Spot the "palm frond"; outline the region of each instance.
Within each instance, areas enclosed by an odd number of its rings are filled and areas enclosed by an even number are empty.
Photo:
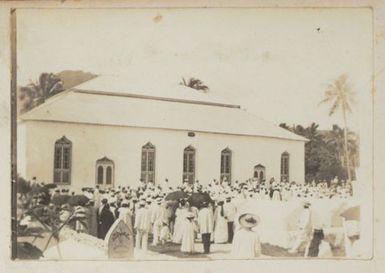
[[[332,106],[329,111],[329,116],[333,115],[338,108],[339,108],[340,104],[339,100],[337,99],[336,98]]]

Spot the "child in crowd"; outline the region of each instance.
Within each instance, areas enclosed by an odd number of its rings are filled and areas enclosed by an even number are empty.
[[[171,240],[171,237],[170,230],[167,223],[166,222],[162,222],[162,227],[160,233],[160,240],[162,245],[163,245],[167,242]]]

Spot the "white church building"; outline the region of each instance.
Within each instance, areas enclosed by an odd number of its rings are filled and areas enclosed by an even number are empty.
[[[270,180],[273,176],[276,181],[289,181],[304,182],[304,146],[306,139],[270,123],[247,112],[238,105],[224,102],[214,97],[210,92],[205,93],[176,84],[172,86],[134,87],[125,79],[101,76],[52,97],[44,103],[19,117],[18,124],[18,173],[29,180],[36,175],[38,181],[42,181],[76,189],[98,185],[103,188],[121,186],[137,186],[139,179],[160,184],[167,178],[170,185],[179,185],[186,179],[191,182],[197,180],[202,184],[206,184],[215,179],[219,180],[225,177],[229,181],[242,181],[254,177],[260,180]]]

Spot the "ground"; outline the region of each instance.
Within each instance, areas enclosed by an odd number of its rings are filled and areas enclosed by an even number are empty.
[[[230,259],[231,244],[211,244],[211,254],[203,254],[203,244],[197,241],[195,244],[196,253],[192,254],[185,254],[180,252],[180,245],[172,243],[167,243],[163,245],[152,246],[149,241],[148,250],[145,254],[143,251],[135,249],[135,259],[142,260],[165,260],[192,259],[216,260],[217,259]],[[288,250],[278,246],[274,246],[263,242],[262,247],[262,254],[261,258],[275,258],[286,257],[299,258],[303,257],[303,252],[292,254],[288,253]],[[33,242],[34,245],[40,249],[43,250],[48,238],[48,233],[45,233],[42,238],[37,238],[34,242],[34,237],[19,237],[18,242]],[[335,257],[340,257],[344,255],[343,250],[337,248],[332,250]],[[56,246],[56,240],[52,238],[49,247]]]

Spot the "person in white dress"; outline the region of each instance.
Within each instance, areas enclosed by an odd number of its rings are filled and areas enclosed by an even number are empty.
[[[175,216],[176,216],[175,220],[173,237],[172,241],[177,244],[180,244],[182,239],[182,233],[181,229],[182,223],[184,220],[186,216],[188,209],[186,206],[186,204],[185,200],[181,200],[178,207],[175,212]]]
[[[231,257],[235,259],[253,259],[259,257],[261,254],[261,245],[259,236],[257,232],[252,229],[259,224],[259,220],[256,215],[249,213],[244,213],[238,217],[239,227],[235,232],[233,241],[231,249]]]
[[[315,229],[313,233],[313,235],[312,239],[307,246],[305,252],[305,257],[310,257],[327,258],[331,258],[334,256],[333,255],[330,244],[325,240],[324,239],[324,234],[322,229]]]
[[[125,200],[121,203],[121,207],[118,209],[119,213],[119,219],[122,219],[128,227],[132,230],[132,212],[130,208],[129,207],[129,202],[126,200]]]
[[[228,241],[227,221],[225,217],[224,208],[224,203],[221,199],[218,203],[214,213],[214,243],[218,244],[225,243]]]
[[[186,213],[186,217],[183,221],[181,225],[182,240],[181,241],[181,252],[188,253],[192,253],[195,251],[194,246],[195,232],[197,232],[198,228],[195,219],[195,214],[191,212]]]
[[[162,222],[162,227],[160,231],[160,241],[162,245],[163,245],[171,240],[171,235],[169,227],[167,222],[165,221]]]

